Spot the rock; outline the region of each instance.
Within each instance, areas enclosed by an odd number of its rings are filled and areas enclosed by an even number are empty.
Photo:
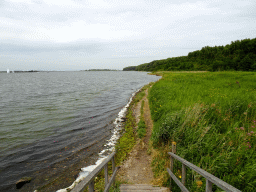
[[[127,118],[123,117],[121,119],[122,122],[126,122]]]
[[[25,184],[30,182],[32,179],[31,177],[24,177],[22,178],[16,182],[16,188],[19,189]]]

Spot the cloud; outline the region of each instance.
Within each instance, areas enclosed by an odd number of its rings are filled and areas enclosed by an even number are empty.
[[[15,42],[11,43],[9,42],[7,43],[2,43],[0,46],[0,52],[5,53],[7,52],[12,53],[17,53],[17,52],[25,54],[37,53],[46,52],[64,51],[69,52],[75,52],[79,51],[80,52],[84,52],[88,54],[96,54],[102,51],[101,46],[100,44],[93,43],[79,42],[75,42],[71,44],[49,44],[45,43],[43,44],[37,43],[31,44],[27,42],[21,42],[19,43]]]
[[[246,38],[255,38],[256,27],[255,20],[255,12],[256,4],[254,0],[237,1],[239,0],[228,1],[212,0],[200,1],[194,0],[190,1],[184,0],[177,1],[163,0],[156,1],[148,0],[97,0],[93,1],[77,0],[65,0],[61,1],[45,0],[6,0],[0,2],[0,58],[7,64],[14,67],[18,60],[21,65],[30,66],[26,63],[40,62],[43,67],[43,62],[59,66],[70,66],[67,62],[73,62],[73,68],[80,68],[85,61],[100,67],[100,63],[111,67],[129,65],[136,65],[157,59],[185,55],[189,52],[205,46],[224,45],[236,40]],[[50,65],[45,64],[46,68]]]

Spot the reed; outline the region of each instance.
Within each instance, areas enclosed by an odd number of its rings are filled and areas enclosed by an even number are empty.
[[[254,191],[256,188],[256,128],[256,73],[250,72],[184,73],[177,73],[163,72],[163,79],[154,84],[149,94],[149,99],[152,118],[154,122],[154,126],[151,139],[154,147],[163,153],[167,150],[171,151],[169,143],[173,141],[177,142],[177,155],[198,166],[242,191]],[[204,182],[197,183],[203,179],[191,171],[192,176],[187,178],[188,188],[192,191],[205,191]],[[163,169],[161,166],[166,166],[167,159],[162,163],[157,165],[158,167],[152,166],[157,177]],[[221,191],[215,185],[212,191]],[[160,157],[160,153],[154,158],[153,162]],[[180,168],[176,167],[177,178]],[[168,180],[161,182],[168,185]]]

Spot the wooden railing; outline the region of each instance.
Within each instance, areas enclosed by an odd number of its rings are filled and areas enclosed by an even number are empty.
[[[93,192],[94,190],[94,180],[96,176],[100,173],[102,169],[104,169],[105,181],[105,187],[104,192],[108,192],[112,183],[114,183],[116,173],[119,168],[120,167],[115,167],[115,162],[114,160],[115,152],[114,152],[110,155],[99,165],[83,180],[76,185],[71,191],[72,192],[82,192],[88,185],[89,187],[89,192]],[[108,162],[111,161],[112,161],[112,175],[110,179],[108,177]]]
[[[170,187],[172,190],[172,178],[175,182],[180,188],[182,192],[189,192],[189,190],[185,187],[186,173],[186,166],[195,171],[205,178],[206,180],[206,192],[212,192],[212,184],[214,184],[221,188],[222,189],[228,192],[242,192],[229,184],[223,181],[211,174],[198,167],[182,158],[176,155],[175,156],[176,150],[176,144],[174,141],[172,144],[172,152],[168,152],[168,153],[171,157],[170,166],[170,170],[168,167],[167,170],[168,172],[171,177],[170,180]],[[174,158],[182,163],[182,180],[180,183],[180,181],[173,173]]]

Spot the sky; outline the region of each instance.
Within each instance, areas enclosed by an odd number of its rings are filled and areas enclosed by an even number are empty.
[[[155,60],[164,59],[172,57],[184,56],[205,46],[219,46],[229,44],[233,41],[249,38],[256,38],[256,0],[206,0],[202,1],[168,0],[0,0],[0,71],[13,70],[59,70],[63,71],[74,70],[101,69],[115,69],[120,70],[128,66],[135,66]]]

